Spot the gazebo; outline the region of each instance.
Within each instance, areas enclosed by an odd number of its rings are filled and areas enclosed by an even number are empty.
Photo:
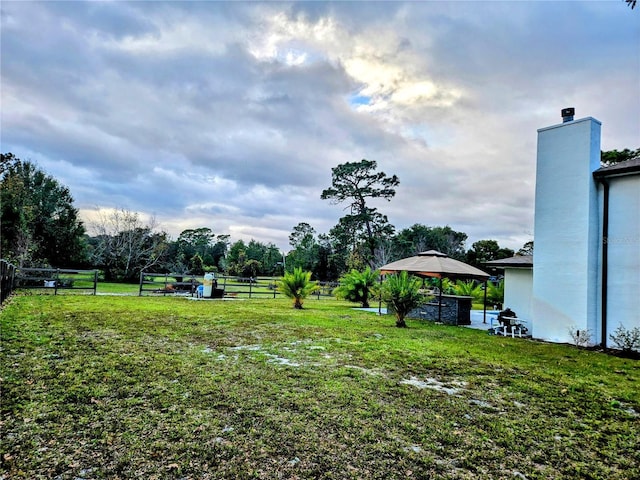
[[[379,268],[382,275],[389,274],[393,274],[404,271],[422,278],[428,277],[440,279],[440,283],[438,307],[438,320],[441,321],[442,315],[442,278],[459,279],[469,279],[480,280],[485,283],[484,321],[486,322],[486,283],[490,276],[489,274],[477,268],[463,262],[451,258],[445,254],[434,250],[429,250],[418,254],[418,255],[406,258],[385,265]]]

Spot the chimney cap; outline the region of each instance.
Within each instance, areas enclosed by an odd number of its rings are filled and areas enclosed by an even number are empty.
[[[575,110],[575,108],[571,107],[567,108],[565,108],[561,110],[561,114],[563,119],[563,122],[569,122],[574,120]]]

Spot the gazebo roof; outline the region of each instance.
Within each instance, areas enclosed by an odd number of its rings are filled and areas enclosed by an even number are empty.
[[[395,261],[380,267],[380,273],[385,274],[396,273],[402,271],[406,271],[417,276],[443,278],[470,278],[484,280],[489,278],[489,274],[475,267],[449,257],[446,254],[433,250],[422,252],[415,256]]]

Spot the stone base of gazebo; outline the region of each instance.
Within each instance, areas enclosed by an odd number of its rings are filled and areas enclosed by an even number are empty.
[[[472,297],[464,296],[442,295],[441,300],[441,309],[438,302],[441,299],[437,296],[433,297],[430,301],[411,311],[408,317],[434,321],[438,321],[439,317],[439,309],[440,311],[440,321],[445,324],[452,325],[471,325],[470,314],[472,306]],[[388,313],[393,313],[393,310],[388,308]]]

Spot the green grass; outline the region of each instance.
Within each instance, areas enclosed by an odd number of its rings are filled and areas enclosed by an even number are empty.
[[[132,295],[138,295],[140,286],[137,284],[132,284],[109,282],[98,282],[97,287],[97,294],[109,294]]]
[[[2,340],[0,373],[2,389],[0,458],[2,462],[1,478],[24,479],[182,478],[187,479],[285,478],[356,478],[513,479],[519,472],[529,479],[640,479],[640,362],[565,346],[492,336],[480,331],[408,320],[410,329],[395,329],[393,318],[352,310],[350,304],[333,300],[306,299],[304,311],[293,310],[288,299],[198,302],[181,298],[26,295],[12,298],[0,313]]]

